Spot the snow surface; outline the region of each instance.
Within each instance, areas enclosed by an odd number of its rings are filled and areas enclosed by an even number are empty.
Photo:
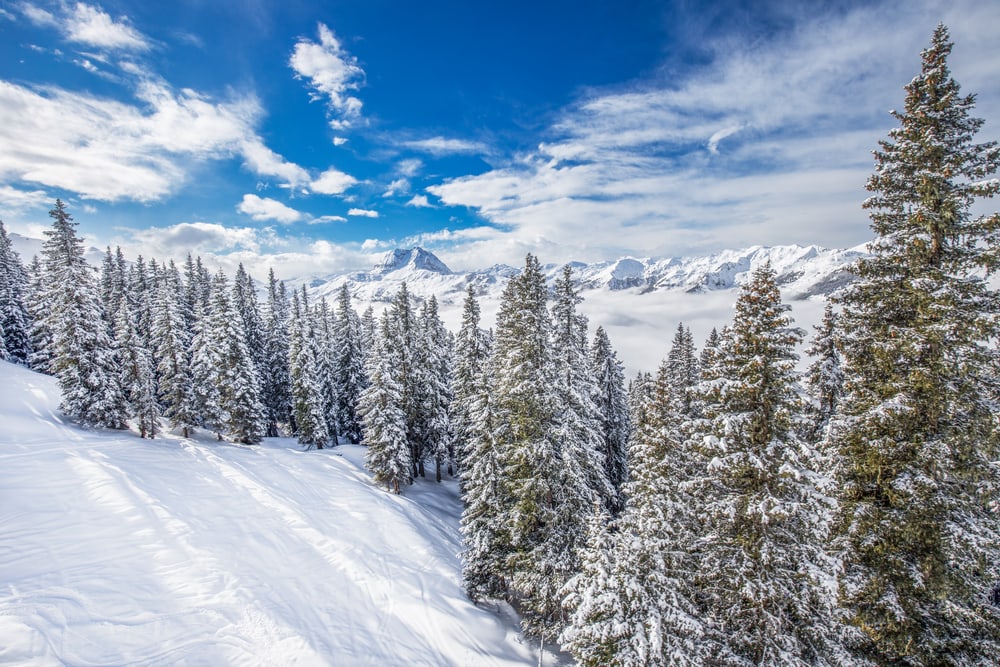
[[[457,484],[420,482],[396,497],[374,486],[362,465],[364,448],[350,445],[322,451],[304,451],[290,439],[269,439],[256,448],[205,439],[187,440],[169,434],[149,442],[130,432],[83,430],[63,421],[55,380],[0,361],[0,665],[148,665],[514,665],[537,664],[537,651],[521,642],[510,610],[477,608],[464,596],[460,582]]]

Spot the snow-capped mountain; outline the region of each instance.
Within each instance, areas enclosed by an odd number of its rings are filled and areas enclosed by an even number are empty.
[[[653,370],[669,349],[669,344],[678,323],[683,322],[700,342],[713,327],[723,327],[731,318],[737,288],[746,281],[754,269],[768,261],[777,273],[784,300],[792,305],[792,315],[797,325],[808,331],[820,320],[826,297],[852,280],[850,265],[865,253],[864,246],[842,250],[792,245],[728,250],[700,257],[674,258],[625,258],[592,264],[571,263],[584,299],[580,310],[590,318],[592,327],[603,326],[610,335],[628,371]],[[472,284],[481,306],[483,327],[493,327],[504,285],[521,269],[501,264],[469,272],[453,272],[432,253],[419,247],[390,251],[369,271],[331,275],[305,281],[315,298],[334,299],[339,288],[346,283],[359,313],[370,305],[380,314],[405,281],[411,294],[420,300],[435,295],[445,323],[455,332],[460,325],[462,305],[467,287]],[[550,264],[543,267],[551,283],[563,270],[563,264]],[[292,281],[290,286],[299,287],[303,281]]]
[[[741,250],[728,250],[702,257],[680,258],[621,258],[614,261],[589,264],[577,262],[570,263],[584,293],[596,290],[644,294],[661,291],[676,291],[698,293],[733,289],[743,283],[755,268],[769,262],[776,272],[787,301],[828,295],[851,280],[850,265],[864,253],[863,247],[834,251],[817,246],[773,246],[756,246]],[[487,299],[498,298],[507,280],[521,269],[500,264],[485,269],[464,273],[453,272],[431,252],[418,247],[390,251],[369,271],[326,276],[309,280],[308,284],[319,297],[330,297],[346,283],[353,296],[361,302],[377,304],[389,301],[404,281],[413,294],[421,299],[435,294],[442,304],[460,302],[468,285],[473,285],[478,296]],[[543,268],[551,279],[562,272],[563,265],[549,264]]]

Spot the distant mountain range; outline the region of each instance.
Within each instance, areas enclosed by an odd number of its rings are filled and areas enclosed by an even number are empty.
[[[741,285],[755,268],[769,262],[776,272],[785,299],[791,301],[827,296],[852,280],[850,265],[866,253],[863,246],[842,250],[834,250],[811,246],[790,245],[769,247],[757,246],[741,250],[728,250],[701,257],[677,258],[626,258],[590,264],[575,262],[570,264],[585,296],[588,291],[599,290],[611,292],[626,291],[635,294],[669,291],[685,292],[691,294],[729,290]],[[369,271],[337,274],[307,279],[308,288],[317,296],[330,298],[346,283],[352,295],[359,303],[388,303],[404,281],[414,295],[424,298],[435,295],[444,306],[460,305],[468,285],[472,284],[478,297],[487,300],[498,299],[507,280],[521,269],[501,264],[470,272],[453,272],[434,254],[421,247],[391,250]],[[563,265],[549,264],[543,268],[551,280],[561,273]]]

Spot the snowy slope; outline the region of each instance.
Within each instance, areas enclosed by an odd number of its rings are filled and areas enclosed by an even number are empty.
[[[53,380],[0,361],[0,664],[149,665],[523,665],[537,662],[509,622],[468,602],[461,589],[457,519],[459,508],[455,483],[417,483],[400,498],[373,487],[361,464],[363,449],[352,446],[303,453],[291,440],[274,439],[252,448],[210,440],[184,440],[173,435],[146,442],[129,432],[85,431],[63,422],[57,411],[58,392]]]

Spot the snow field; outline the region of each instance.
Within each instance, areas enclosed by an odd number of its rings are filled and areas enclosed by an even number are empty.
[[[52,379],[0,361],[0,665],[72,665],[513,665],[536,664],[537,656],[508,621],[472,604],[461,589],[458,485],[419,482],[397,497],[373,486],[362,464],[364,448],[353,446],[304,453],[292,439],[269,439],[260,447],[245,447],[206,438],[187,440],[169,434],[147,442],[128,432],[83,430],[65,423],[58,413],[58,389]]]

